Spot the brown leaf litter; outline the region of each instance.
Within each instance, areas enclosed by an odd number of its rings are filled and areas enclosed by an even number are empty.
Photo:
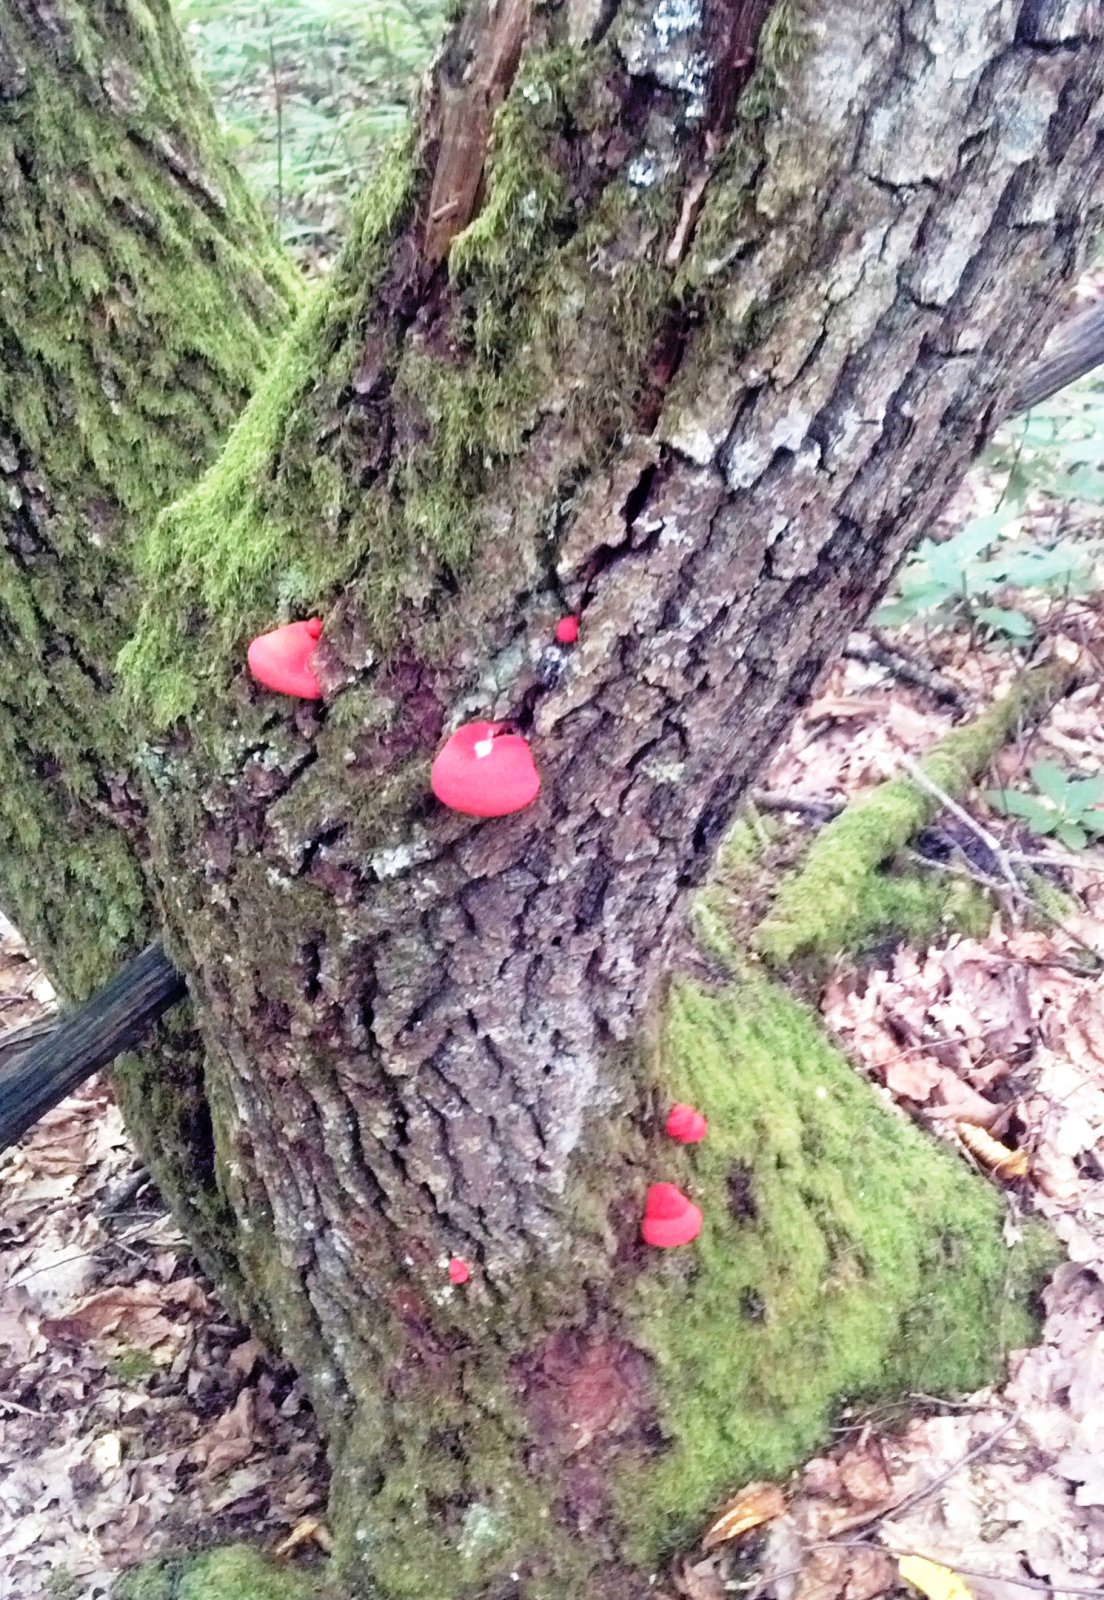
[[[325,1467],[312,1413],[295,1376],[227,1315],[187,1252],[150,1180],[141,1173],[105,1080],[93,1079],[46,1116],[16,1148],[0,1156],[3,1215],[0,1224],[0,1593],[8,1600],[37,1600],[68,1576],[67,1600],[94,1600],[107,1595],[120,1570],[175,1546],[225,1542],[244,1537],[275,1543],[307,1525],[325,1502]],[[53,998],[14,930],[0,920],[0,1027],[18,1026],[42,1014]],[[308,1542],[301,1534],[287,1550]]]

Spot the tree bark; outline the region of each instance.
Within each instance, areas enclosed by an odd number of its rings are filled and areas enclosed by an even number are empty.
[[[261,372],[269,347],[299,301],[299,286],[219,145],[209,105],[194,80],[165,0],[91,8],[68,0],[0,0],[0,903],[18,924],[66,1000],[81,1001],[156,933],[159,921],[145,872],[146,826],[133,768],[133,739],[113,690],[115,656],[134,624],[140,594],[132,565],[135,539],[213,454]],[[125,1105],[161,1181],[209,1258],[216,1241],[204,1218],[218,1207],[195,1035],[186,1021],[176,1021],[151,1053],[126,1061],[117,1077]]]
[[[333,276],[288,337],[217,465],[144,541],[144,612],[123,659],[132,717],[147,722],[140,764],[168,950],[198,998],[220,1185],[243,1278],[309,1383],[333,1442],[339,1551],[353,1582],[368,1594],[640,1594],[652,1561],[724,1484],[725,1460],[698,1463],[677,1507],[656,1506],[654,1484],[681,1425],[670,1397],[737,1315],[704,1260],[647,1261],[635,1241],[644,1187],[673,1160],[654,1135],[654,1106],[671,1086],[663,986],[686,938],[686,912],[735,807],[829,660],[943,504],[982,443],[1100,220],[1104,55],[1100,18],[1068,0],[932,5],[913,0],[688,5],[574,1],[543,8],[475,4],[445,44],[415,134],[369,192]],[[520,815],[478,824],[428,799],[428,764],[444,733],[472,716],[511,721],[528,736],[542,775],[540,800]],[[297,704],[260,693],[241,670],[250,633],[317,608],[327,620],[317,660],[326,698]],[[702,1185],[717,1251],[740,1251],[730,1172]],[[692,1304],[697,1343],[655,1341]],[[577,646],[550,643],[562,611],[581,617]],[[446,1286],[450,1256],[473,1269],[462,1297]],[[709,1024],[694,1010],[689,1032],[707,1054]],[[703,1380],[702,1411],[726,1404]]]

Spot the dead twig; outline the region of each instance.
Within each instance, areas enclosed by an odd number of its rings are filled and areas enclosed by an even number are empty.
[[[843,653],[846,658],[882,667],[896,677],[924,689],[937,699],[963,712],[967,706],[967,696],[957,685],[933,669],[919,662],[907,651],[883,637],[878,631],[871,630],[870,636],[874,642],[870,645],[853,642],[849,643]]]

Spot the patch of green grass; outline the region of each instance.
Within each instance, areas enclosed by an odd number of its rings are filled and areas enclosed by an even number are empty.
[[[820,1444],[841,1405],[916,1391],[945,1395],[974,1389],[998,1376],[1005,1352],[1030,1342],[1035,1332],[1034,1295],[1060,1254],[1048,1231],[1033,1224],[1013,1252],[1003,1242],[1001,1197],[957,1159],[882,1102],[825,1035],[814,1015],[759,971],[743,970],[716,995],[682,981],[672,997],[661,1068],[665,1094],[697,1105],[709,1117],[709,1137],[692,1151],[664,1152],[662,1177],[679,1182],[704,1210],[704,1232],[691,1250],[656,1253],[635,1287],[634,1336],[656,1361],[661,1424],[672,1446],[657,1466],[633,1474],[623,1487],[622,1508],[644,1560],[691,1537],[714,1504],[747,1478],[784,1476]]]

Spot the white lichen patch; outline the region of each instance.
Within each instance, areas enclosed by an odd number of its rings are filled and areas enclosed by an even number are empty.
[[[464,1561],[477,1561],[492,1553],[500,1547],[507,1524],[503,1514],[482,1502],[474,1502],[466,1509],[457,1548],[460,1556]]]

